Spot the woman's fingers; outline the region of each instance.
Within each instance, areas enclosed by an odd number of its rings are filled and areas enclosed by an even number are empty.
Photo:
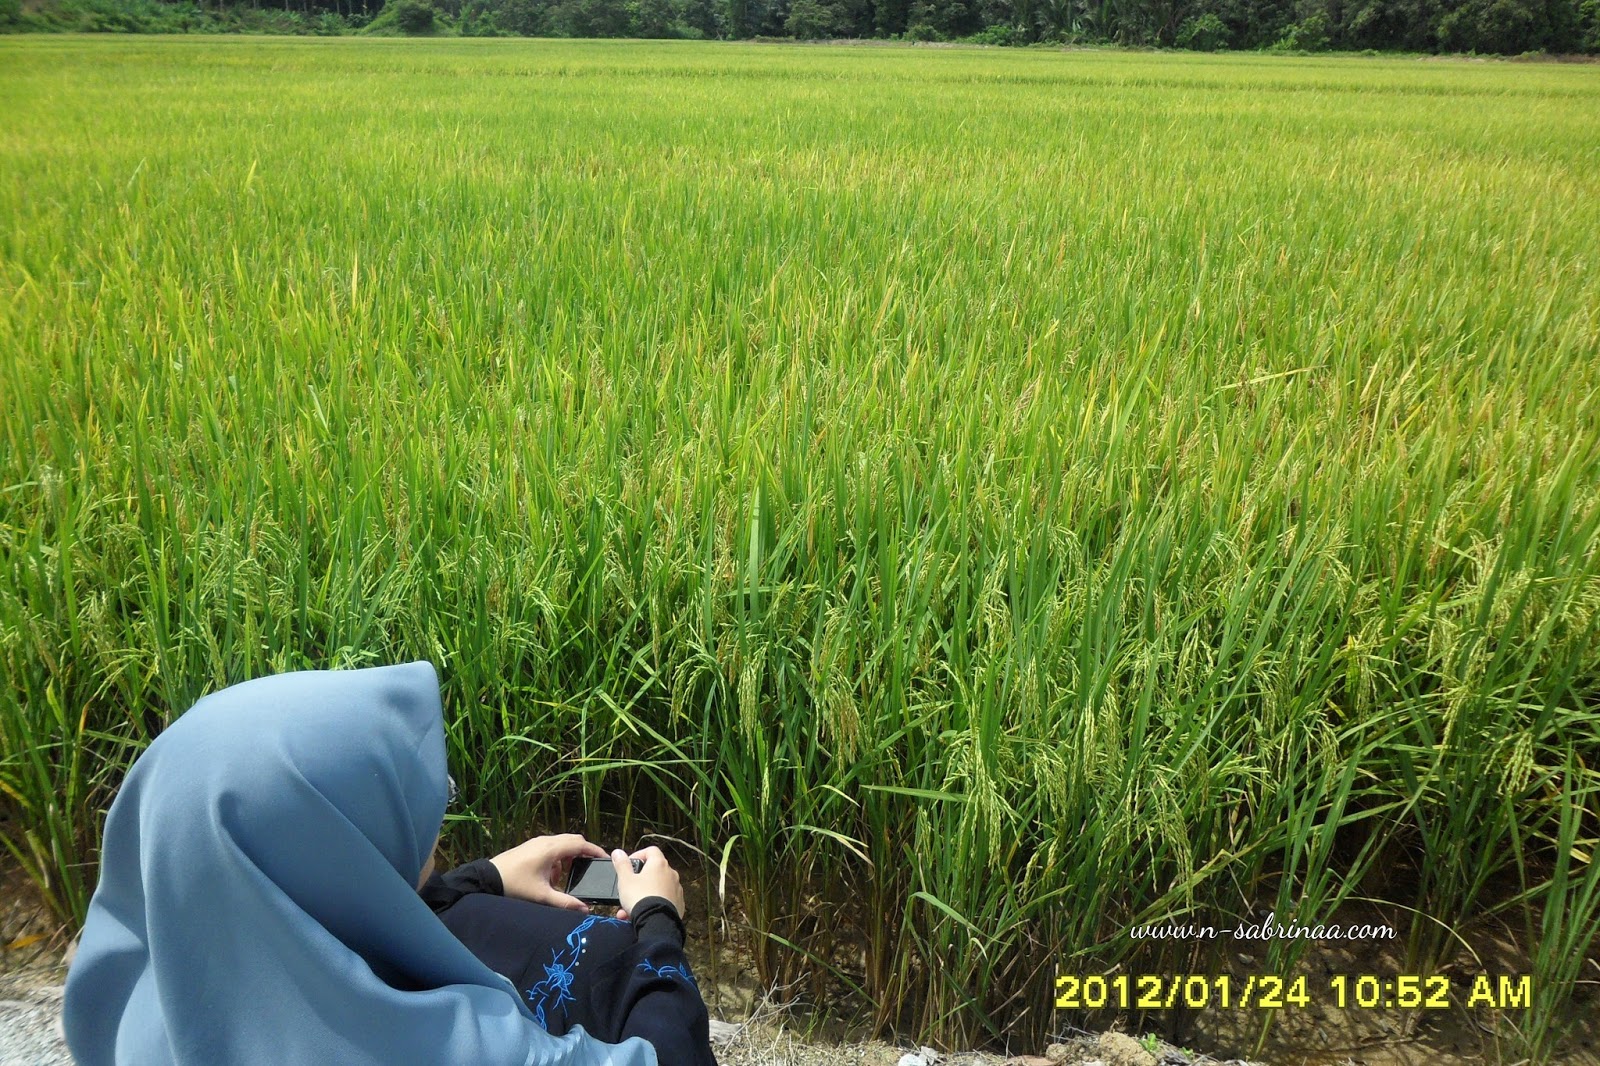
[[[612,858],[618,881],[618,893],[622,909],[627,912],[633,910],[639,901],[650,896],[658,896],[666,899],[674,905],[681,918],[685,913],[685,902],[678,873],[674,871],[659,848],[651,846],[630,855],[619,849],[613,853]],[[638,872],[633,871],[632,861],[643,859],[643,865]]]
[[[550,905],[587,914],[591,909],[588,904],[566,893],[554,891],[543,901]]]
[[[512,897],[547,901],[547,891],[563,896],[562,901],[550,900],[551,905],[587,910],[582,904],[561,892],[573,860],[580,857],[603,859],[608,855],[604,849],[588,841],[580,834],[562,834],[531,838],[514,848],[493,857],[492,861],[500,873],[505,894]]]
[[[608,854],[605,849],[589,841],[580,834],[564,834],[545,838],[560,858],[568,860],[579,857],[606,858]]]
[[[591,909],[586,903],[562,891],[553,884],[537,885],[526,897],[536,903],[587,914]]]

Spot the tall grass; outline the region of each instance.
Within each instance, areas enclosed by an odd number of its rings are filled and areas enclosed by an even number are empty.
[[[731,917],[757,932],[759,975],[814,1000],[841,986],[883,1026],[942,1042],[1037,1045],[1049,1030],[1053,970],[1187,972],[1218,960],[1128,939],[1129,924],[1189,913],[1220,923],[1258,906],[1310,921],[1374,895],[1415,913],[1406,965],[1431,967],[1490,918],[1522,925],[1543,996],[1503,1029],[1509,1045],[1546,1060],[1600,920],[1599,370],[1600,80],[1592,69],[1447,63],[648,44],[18,40],[0,43],[0,347],[6,399],[0,424],[0,835],[70,922],[93,887],[97,821],[133,754],[203,692],[265,671],[430,657],[445,677],[452,760],[470,806],[451,843],[466,852],[533,828],[600,827],[619,814],[702,847]]]

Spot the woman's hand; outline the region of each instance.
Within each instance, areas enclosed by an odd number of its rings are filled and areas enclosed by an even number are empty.
[[[621,904],[617,917],[626,920],[636,904],[647,897],[656,896],[665,898],[676,906],[680,920],[686,917],[685,901],[678,873],[671,868],[659,847],[652,846],[629,855],[618,848],[611,856],[617,874],[618,894]],[[644,865],[638,873],[633,872],[632,859],[644,859]]]
[[[588,905],[561,890],[566,881],[572,860],[581,857],[604,859],[608,856],[604,849],[577,834],[535,837],[514,848],[493,857],[491,861],[500,873],[504,895],[571,910],[587,913],[590,909]]]

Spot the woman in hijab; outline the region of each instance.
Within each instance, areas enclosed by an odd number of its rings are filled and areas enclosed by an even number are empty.
[[[554,959],[539,998],[519,989],[466,946],[434,912],[461,911],[459,926],[469,934],[531,928],[532,898],[555,894],[553,876],[570,858],[600,850],[578,838],[543,838],[434,880],[431,900],[418,895],[444,815],[448,785],[439,688],[429,663],[370,669],[286,674],[235,685],[203,699],[162,733],[134,763],[107,816],[100,877],[67,981],[63,1022],[70,1050],[79,1066],[230,1066],[295,1064],[473,1066],[659,1066],[711,1061],[703,1002],[684,1010],[691,981],[681,948],[681,890],[658,850],[648,849],[638,874],[618,852],[618,882],[630,922],[598,918],[576,935],[574,960]],[[609,1042],[584,1027],[610,1027]]]

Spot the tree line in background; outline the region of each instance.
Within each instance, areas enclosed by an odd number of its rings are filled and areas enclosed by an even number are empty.
[[[1600,0],[388,0],[201,0],[0,0],[0,31],[345,33],[492,36],[687,38],[899,39],[1005,45],[1099,43],[1203,50],[1272,49],[1285,51],[1364,50],[1514,54],[1533,52],[1600,54]]]

